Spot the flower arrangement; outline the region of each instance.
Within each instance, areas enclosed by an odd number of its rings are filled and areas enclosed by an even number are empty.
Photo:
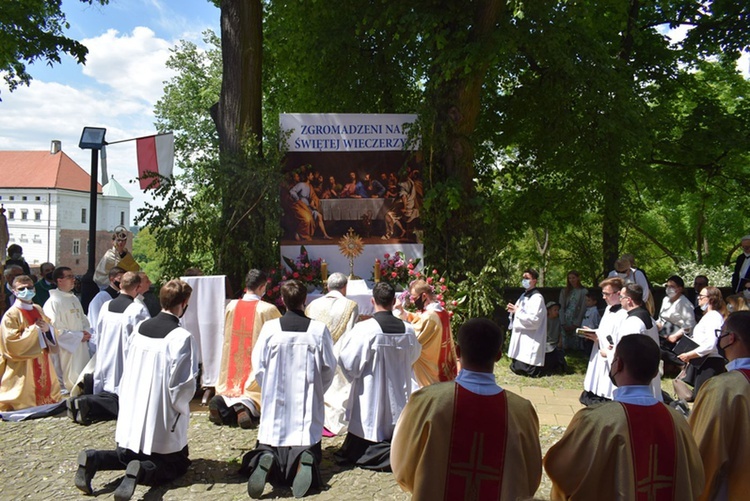
[[[323,281],[322,282],[321,268],[322,258],[311,260],[304,246],[300,246],[300,255],[293,259],[283,256],[282,257],[288,269],[282,267],[277,269],[275,268],[268,271],[268,285],[263,299],[274,304],[278,307],[283,308],[283,304],[280,295],[280,285],[284,282],[291,279],[299,280],[309,286],[322,287]]]
[[[392,255],[386,252],[380,266],[380,280],[391,284],[397,289],[407,289],[410,282],[416,279],[417,268],[421,260],[420,258],[414,259],[407,259],[402,251],[397,251]]]

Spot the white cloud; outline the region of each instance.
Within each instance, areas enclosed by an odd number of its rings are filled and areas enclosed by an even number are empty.
[[[161,38],[157,38],[152,30],[146,27],[135,27],[130,35],[121,35],[115,30],[111,29],[97,37],[81,41],[89,50],[86,66],[83,67],[83,73],[99,82],[112,88],[120,97],[141,99],[153,105],[163,94],[163,82],[173,77],[173,71],[166,68],[166,62],[170,54],[169,50],[173,44]]]

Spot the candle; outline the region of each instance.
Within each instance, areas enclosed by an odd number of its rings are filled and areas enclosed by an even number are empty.
[[[381,275],[381,264],[380,260],[377,258],[375,259],[374,272],[374,279],[376,283],[380,281]]]
[[[321,265],[321,274],[322,280],[324,283],[327,281],[328,275],[327,264],[325,260],[322,260]]]

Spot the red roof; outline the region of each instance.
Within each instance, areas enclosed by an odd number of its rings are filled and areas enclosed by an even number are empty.
[[[90,192],[90,175],[66,154],[61,151],[55,154],[51,154],[47,151],[0,151],[0,187],[7,188],[53,188],[86,192]],[[102,193],[101,184],[97,183],[97,192]]]

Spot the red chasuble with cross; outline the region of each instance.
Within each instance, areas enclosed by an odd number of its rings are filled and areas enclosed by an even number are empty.
[[[226,396],[235,397],[241,396],[247,380],[251,371],[251,356],[253,345],[253,328],[258,301],[245,301],[241,300],[236,303],[233,321],[229,356],[226,362],[227,364]]]
[[[446,473],[445,500],[495,500],[500,498],[507,441],[508,424],[507,401],[505,391],[493,396],[476,395],[455,383],[455,402],[450,444],[450,453]]]
[[[58,401],[52,395],[53,391],[52,384],[52,378],[56,376],[51,369],[49,357],[45,350],[41,355],[32,360],[33,377],[35,382],[34,388],[36,405],[42,405],[55,403]],[[25,320],[28,325],[34,325],[36,321],[42,318],[39,312],[35,309],[30,310],[20,309]]]
[[[632,455],[635,480],[636,501],[673,501],[675,493],[677,454],[674,425],[671,415],[665,406],[660,404],[648,406],[643,406],[622,403],[627,418]]]
[[[438,362],[438,375],[441,382],[451,381],[455,379],[457,374],[457,363],[450,325],[450,316],[448,312],[444,310],[435,311],[441,321],[442,331],[442,335],[440,351]]]

